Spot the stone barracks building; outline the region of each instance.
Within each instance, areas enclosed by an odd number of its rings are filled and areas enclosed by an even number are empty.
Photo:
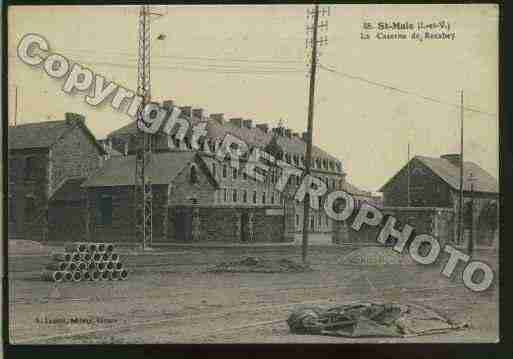
[[[295,201],[291,198],[300,183],[300,177],[291,177],[285,192],[290,195],[276,191],[275,186],[280,174],[278,168],[271,168],[263,183],[247,177],[241,169],[234,169],[226,162],[220,162],[213,156],[227,133],[245,141],[249,147],[257,147],[298,168],[304,168],[306,145],[303,137],[282,126],[272,129],[266,124],[254,125],[252,120],[237,118],[225,120],[223,114],[213,114],[207,117],[202,110],[184,106],[181,115],[193,124],[204,123],[207,133],[200,142],[200,152],[191,149],[191,130],[181,142],[176,137],[176,131],[168,135],[160,134],[154,135],[154,151],[148,170],[151,177],[153,192],[153,241],[161,242],[204,240],[209,241],[292,241],[295,233],[302,231],[303,204]],[[59,130],[50,122],[17,126],[9,130],[9,156],[19,162],[13,163],[14,173],[22,173],[27,163],[25,156],[41,150],[44,161],[36,161],[41,168],[41,176],[30,185],[37,187],[42,196],[26,192],[27,181],[17,178],[9,188],[9,221],[10,235],[59,241],[94,238],[98,240],[121,241],[133,241],[135,218],[133,195],[135,163],[133,136],[138,131],[133,123],[111,133],[105,140],[97,141],[87,128],[81,115],[66,114],[66,121],[57,121]],[[324,181],[329,191],[347,188],[341,162],[314,145],[312,159],[312,174]],[[314,232],[332,233],[332,223],[323,211],[311,210],[310,229]],[[54,133],[51,140],[39,144],[36,133],[42,129]],[[34,209],[25,210],[26,202],[17,199],[36,197]],[[30,223],[39,223],[40,234],[27,229],[27,218],[31,218]],[[63,143],[67,151],[55,146],[56,142]],[[165,106],[173,106],[172,101],[166,101]]]

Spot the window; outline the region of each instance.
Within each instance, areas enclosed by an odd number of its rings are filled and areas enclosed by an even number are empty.
[[[318,224],[320,228],[322,224],[322,216],[320,213],[318,216]]]
[[[217,178],[216,167],[216,163],[213,163],[212,166],[212,174],[214,178]]]
[[[247,190],[244,190],[243,193],[243,202],[246,203],[247,203]]]
[[[310,219],[310,230],[314,230],[315,224],[315,217],[312,216]]]
[[[225,165],[223,165],[223,178],[226,178],[227,176],[227,166]]]
[[[16,204],[15,197],[13,196],[9,196],[8,199],[8,214],[9,222],[15,223],[16,221]]]
[[[224,189],[223,190],[223,198],[224,202],[228,202],[228,193],[226,188]]]
[[[8,166],[9,166],[8,170],[9,176],[9,181],[12,182],[14,181],[16,176],[15,174],[17,170],[16,167],[16,160],[11,158],[10,158],[8,162]]]
[[[237,201],[237,191],[235,188],[232,193],[232,200],[235,204]]]
[[[254,204],[255,203],[256,205],[257,201],[257,191],[253,191],[253,196],[252,200]]]
[[[198,183],[198,180],[197,169],[195,165],[192,165],[190,169],[190,181],[193,185],[194,184]]]
[[[300,219],[300,218],[299,214],[296,214],[296,226],[299,227]]]
[[[233,168],[233,173],[232,171],[233,177],[233,179],[237,179],[238,170],[237,168]]]
[[[25,206],[24,210],[25,216],[25,221],[28,222],[32,222],[34,219],[36,206],[35,205],[35,198],[31,196],[27,196],[26,198],[25,196]]]
[[[271,204],[275,204],[275,194],[276,193],[272,192],[271,197]]]
[[[246,171],[242,170],[243,175],[243,179],[246,180],[247,180],[247,175]]]
[[[296,183],[299,187],[301,184],[301,177],[298,175],[294,176],[296,177]]]
[[[262,203],[265,204],[266,202],[266,192],[264,191],[262,195]]]
[[[28,179],[34,179],[35,175],[36,161],[37,159],[34,157],[27,157],[26,159],[25,178]]]
[[[110,225],[112,222],[112,197],[109,195],[102,195],[100,199],[100,220],[101,224],[106,225]]]

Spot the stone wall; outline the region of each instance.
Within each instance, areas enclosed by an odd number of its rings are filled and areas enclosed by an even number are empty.
[[[444,243],[454,241],[454,231],[453,231],[455,220],[454,212],[450,209],[445,208],[423,207],[385,207],[380,209],[384,216],[379,226],[370,226],[364,223],[358,232],[351,227],[359,210],[355,210],[352,216],[346,221],[344,225],[334,226],[340,231],[344,232],[334,236],[338,242],[343,243],[378,245],[379,243],[377,240],[379,233],[390,216],[394,216],[397,219],[395,228],[401,231],[406,223],[410,225],[414,230],[411,238],[419,234],[429,234],[439,239]],[[392,245],[395,241],[390,236],[388,244]]]
[[[64,136],[52,147],[51,154],[51,165],[50,191],[55,192],[65,180],[75,177],[88,177],[96,171],[101,165],[102,157],[99,149],[81,127],[79,123],[78,119],[76,123],[70,122],[70,132]]]
[[[47,213],[49,190],[49,153],[48,149],[36,149],[30,150],[26,150],[15,150],[9,151],[8,166],[8,175],[9,179],[8,190],[8,232],[9,238],[20,238],[39,241],[47,239]],[[32,170],[28,171],[29,161]]]
[[[196,240],[208,242],[284,242],[284,218],[282,208],[275,206],[253,208],[233,206],[214,206],[176,206],[169,209],[169,218],[167,242],[192,242]],[[195,236],[179,236],[178,227],[184,228],[183,221],[189,221],[185,227],[190,228],[190,234],[195,231],[200,232]],[[193,222],[194,210],[197,210],[197,228]],[[177,221],[183,222],[178,225]],[[164,242],[162,238],[158,240]]]

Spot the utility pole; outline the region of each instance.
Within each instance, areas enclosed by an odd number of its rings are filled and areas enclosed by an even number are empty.
[[[308,109],[306,149],[304,178],[309,178],[311,171],[311,158],[312,152],[313,130],[314,105],[315,95],[315,86],[318,50],[317,46],[320,45],[327,44],[327,40],[326,36],[322,39],[318,41],[318,33],[319,27],[327,28],[327,21],[326,21],[319,25],[319,5],[315,3],[314,10],[308,9],[307,14],[308,17],[313,16],[313,27],[307,27],[308,32],[312,31],[312,38],[306,40],[307,49],[311,45],[311,50],[309,86],[309,100]],[[302,233],[302,258],[304,264],[307,260],[308,242],[308,236],[310,220],[310,196],[307,189],[304,201],[303,232]],[[322,9],[322,15],[329,15],[329,8],[327,9]]]
[[[460,167],[460,172],[459,195],[459,211],[458,216],[459,214],[458,223],[458,244],[462,243],[463,237],[462,239],[463,233],[463,224],[462,226],[463,218],[463,175],[464,153],[463,149],[464,127],[464,119],[463,96],[463,90],[461,90],[460,97],[460,162],[461,160]]]
[[[140,131],[135,136],[135,143],[136,148],[135,159],[134,207],[135,209],[135,232],[136,242],[142,244],[143,252],[152,242],[152,191],[151,180],[147,169],[151,160],[152,144],[152,138],[150,134]],[[137,115],[137,121],[142,121],[142,115],[145,105],[149,103],[151,98],[150,73],[150,12],[149,5],[141,5],[138,18],[138,74],[137,95],[141,96],[142,102]]]
[[[470,221],[469,219],[470,225],[470,232],[468,244],[468,255],[471,256],[473,252],[474,244],[474,181],[475,179],[472,173],[469,174],[468,182],[470,182],[470,209],[469,213]]]
[[[411,204],[410,185],[410,144],[408,141],[407,156],[407,205],[409,208]]]
[[[14,117],[13,126],[17,126],[17,122],[18,106],[18,87],[19,86],[15,85],[15,105],[14,110],[15,108]]]

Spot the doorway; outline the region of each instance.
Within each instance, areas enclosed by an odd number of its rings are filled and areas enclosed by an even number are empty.
[[[175,217],[175,228],[176,240],[183,242],[188,242],[192,241],[192,213],[191,208],[176,208]]]

